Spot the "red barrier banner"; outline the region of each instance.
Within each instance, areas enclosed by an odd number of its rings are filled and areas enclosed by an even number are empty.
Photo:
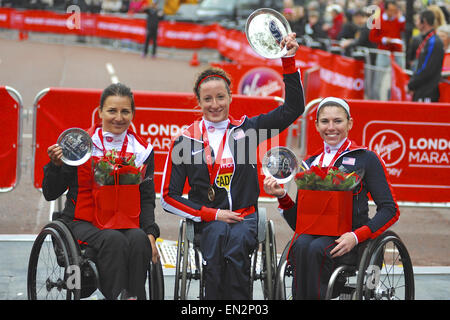
[[[184,128],[195,120],[202,117],[194,95],[189,93],[171,93],[134,91],[136,113],[132,125],[133,130],[140,136],[152,144],[154,148],[155,160],[155,186],[159,194],[164,166],[172,138],[180,133]],[[98,106],[100,98],[101,90],[82,89],[50,88],[36,103],[36,119],[35,128],[36,146],[34,162],[34,187],[41,188],[43,176],[42,168],[49,160],[46,151],[48,147],[56,142],[60,133],[66,129],[72,127],[88,128],[98,120]],[[244,115],[252,116],[268,112],[277,107],[279,103],[271,97],[251,97],[239,95],[233,95],[233,101],[230,108],[231,117],[239,119]],[[259,167],[262,159],[267,150],[272,147],[286,144],[287,130],[275,137],[259,145],[257,158]],[[260,181],[261,195],[265,195],[262,190],[263,175],[260,169]]]
[[[0,28],[11,28],[11,21],[10,23],[11,16],[11,12],[15,11],[14,9],[6,8],[1,8],[0,11]]]
[[[365,62],[319,50],[315,50],[315,53],[318,57],[318,64],[320,67],[320,78],[322,82],[320,93],[321,97],[330,96],[336,96],[348,99],[364,99],[364,63]]]
[[[226,71],[233,81],[234,84],[231,89],[234,94],[238,94],[250,96],[260,96],[264,97],[269,96],[279,97],[284,99],[284,85],[282,71],[283,73],[282,66],[274,66],[259,64],[251,64],[223,63],[211,63],[212,66],[221,68]]]
[[[409,82],[410,77],[404,71],[396,62],[393,55],[391,57],[391,96],[390,101],[412,101],[412,96],[408,92],[407,86]]]
[[[305,70],[303,79],[304,79],[305,103],[307,104],[311,101],[315,99],[320,98],[321,88],[322,83],[320,77],[320,67],[316,66]]]
[[[141,19],[127,19],[113,16],[101,15],[95,15],[95,27],[93,30],[93,36],[100,37],[116,39],[126,39],[134,41],[138,43],[142,43],[145,41],[146,31],[146,24],[145,20]],[[87,18],[91,18],[87,16],[82,16],[81,21]]]
[[[446,72],[450,71],[450,53],[446,52],[448,53],[445,53],[443,63],[442,70],[443,72],[448,71]]]
[[[204,25],[183,22],[161,21],[158,27],[158,45],[165,47],[171,47],[189,49],[195,49],[206,48],[217,49],[217,39],[222,28],[218,24]]]
[[[0,188],[4,191],[8,191],[15,187],[18,181],[18,166],[20,138],[19,136],[20,130],[20,119],[21,105],[8,91],[6,87],[0,85],[0,108],[1,112],[0,123],[0,134],[1,138],[0,149]]]
[[[439,84],[439,90],[440,94],[439,101],[440,102],[450,103],[450,83],[448,80],[440,83]]]
[[[309,47],[301,45],[300,45],[298,51],[297,49],[296,58],[296,64],[300,66],[301,67],[308,67],[315,66],[319,65],[320,55],[315,53],[322,51],[318,49],[313,49]]]
[[[431,104],[408,102],[389,102],[358,100],[348,100],[354,122],[353,127],[349,134],[349,138],[361,144],[378,153],[384,160],[388,175],[398,201],[426,202],[450,202],[450,104],[435,103]],[[316,106],[307,113],[307,129],[306,154],[312,154],[324,145],[316,130],[314,124]]]

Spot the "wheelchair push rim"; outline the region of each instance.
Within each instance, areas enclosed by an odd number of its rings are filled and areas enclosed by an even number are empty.
[[[81,289],[80,285],[81,281],[77,276],[79,276],[80,255],[75,244],[67,238],[72,236],[65,226],[60,222],[56,221],[46,225],[37,237],[33,245],[30,256],[28,270],[27,282],[28,300],[76,300],[80,299]]]
[[[405,246],[398,236],[393,231],[387,231],[385,236],[375,242],[367,251],[366,260],[360,264],[360,268],[358,272],[358,278],[355,299],[378,300],[414,300],[414,277],[411,259]]]

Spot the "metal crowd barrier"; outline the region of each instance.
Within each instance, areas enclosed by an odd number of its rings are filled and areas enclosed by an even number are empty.
[[[17,128],[16,134],[17,134],[15,141],[5,141],[6,134],[11,134],[11,132],[3,132],[3,143],[9,144],[10,143],[12,144],[12,148],[16,150],[15,153],[15,163],[16,161],[14,176],[11,182],[7,185],[0,185],[0,192],[8,192],[13,190],[18,184],[20,180],[21,174],[21,168],[22,140],[22,116],[23,102],[22,97],[19,92],[15,89],[8,86],[3,86],[5,87],[0,87],[0,89],[4,89],[14,100],[14,106],[10,106],[17,110],[17,120],[13,119],[8,119],[8,112],[2,113],[2,115],[4,123],[0,128],[0,133],[2,132],[1,130],[8,130],[8,123],[11,121]],[[6,170],[10,167],[1,165],[0,170]],[[3,176],[6,174],[11,174],[11,172],[7,172],[1,175]],[[4,105],[0,105],[0,107],[4,107]]]

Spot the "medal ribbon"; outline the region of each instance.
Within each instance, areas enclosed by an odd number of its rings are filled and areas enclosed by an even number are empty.
[[[334,163],[337,159],[342,153],[344,151],[350,146],[351,142],[347,139],[346,140],[338,150],[328,166],[326,167],[328,168],[327,171],[328,173],[328,170]],[[322,154],[319,160],[318,166],[321,168],[323,166],[323,162],[325,151],[325,149],[323,153],[322,151]]]
[[[204,120],[202,126],[202,135],[205,146],[204,148],[205,152],[208,169],[210,179],[210,183],[211,187],[214,183],[214,180],[219,170],[221,164],[222,156],[226,141],[227,133],[230,124],[229,122],[224,134],[216,156],[214,164],[212,162],[211,149],[206,128]]]
[[[433,30],[423,39],[418,48],[416,51],[416,59],[418,59],[422,50],[429,38],[433,36],[435,33],[435,31]]]

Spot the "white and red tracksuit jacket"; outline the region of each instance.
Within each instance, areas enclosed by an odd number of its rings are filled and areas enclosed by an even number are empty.
[[[94,183],[93,174],[92,161],[88,161],[82,165],[77,167],[64,164],[57,166],[50,161],[44,168],[44,177],[42,187],[43,195],[47,201],[55,200],[67,191],[65,206],[62,212],[62,217],[69,221],[76,220],[81,220],[93,223],[95,208],[93,193]],[[154,171],[154,154],[152,146],[147,144],[138,137],[131,131],[126,132],[129,140],[127,153],[137,155],[137,163],[146,165],[146,169],[144,179],[139,185],[140,197],[140,205],[139,226],[148,234],[152,234],[155,238],[159,237],[160,233],[159,227],[156,223],[154,214],[155,204],[155,194],[153,177]],[[94,143],[98,140],[98,134],[99,124],[88,130],[93,139]],[[93,156],[101,154],[103,152],[94,146],[99,144],[98,142],[94,145]],[[122,141],[118,144],[121,145]]]
[[[202,138],[201,121],[196,121],[192,124],[179,136],[173,141],[166,161],[162,183],[161,198],[162,207],[166,211],[198,222],[215,220],[218,209],[226,209],[237,211],[252,208],[257,211],[257,203],[259,195],[259,185],[256,158],[256,147],[262,140],[270,138],[274,132],[278,133],[285,129],[297,119],[304,111],[304,97],[299,71],[295,66],[295,58],[283,58],[283,63],[285,90],[285,103],[268,113],[249,118],[245,116],[238,120],[229,117],[230,123],[227,133],[227,145],[232,155],[233,172],[229,188],[229,192],[225,189],[214,186],[216,196],[213,201],[208,200],[207,192],[210,185],[210,178],[204,154],[204,144]],[[182,196],[186,180],[189,185],[188,199]],[[256,144],[250,139],[255,132],[258,140]],[[257,134],[267,128],[266,134]]]

